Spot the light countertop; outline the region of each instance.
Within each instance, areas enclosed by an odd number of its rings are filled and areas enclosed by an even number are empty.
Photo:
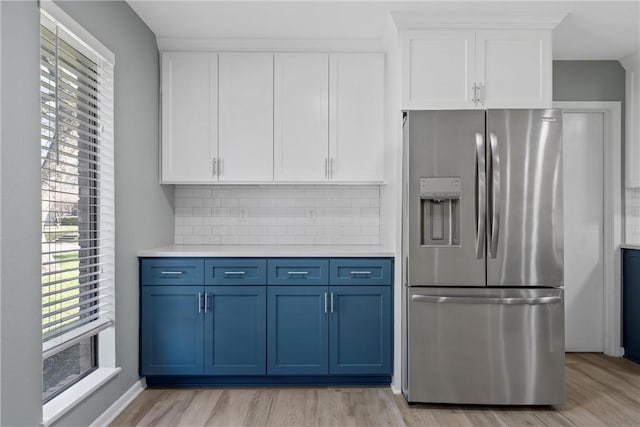
[[[359,245],[355,246],[329,246],[265,245],[170,245],[151,249],[138,251],[138,257],[391,257],[395,255],[394,251],[378,246]]]
[[[640,250],[640,245],[638,244],[623,244],[619,246],[621,247],[619,248],[624,249],[629,249]]]

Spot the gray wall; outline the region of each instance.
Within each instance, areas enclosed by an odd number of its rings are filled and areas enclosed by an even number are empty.
[[[2,88],[2,149],[0,175],[2,199],[1,251],[2,257],[1,288],[2,294],[0,312],[1,320],[2,356],[1,376],[2,415],[1,426],[38,425],[41,415],[41,319],[40,254],[40,215],[39,84],[39,13],[35,2],[2,2],[1,66]]]
[[[124,369],[121,373],[61,419],[58,425],[88,425],[138,380],[138,272],[136,254],[137,250],[173,243],[173,188],[158,185],[158,91],[159,85],[158,52],[154,35],[124,1],[72,1],[56,3],[116,55],[115,78],[116,305],[116,364]],[[2,296],[1,300],[2,332],[2,414],[1,425],[38,425],[41,417],[40,271],[39,116],[39,16],[36,1],[10,2],[2,1],[2,120],[1,189],[3,200],[0,217],[2,222]]]
[[[624,101],[625,95],[625,71],[619,61],[578,61],[556,60],[553,64],[553,101]]]

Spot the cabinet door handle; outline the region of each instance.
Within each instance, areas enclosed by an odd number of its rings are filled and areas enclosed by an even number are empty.
[[[204,313],[207,313],[208,309],[208,294],[206,291],[204,294]]]
[[[221,177],[224,173],[224,160],[225,159],[221,158],[219,160],[219,174]]]
[[[325,178],[329,179],[329,162],[328,158],[325,158]]]
[[[482,105],[484,104],[484,84],[482,83],[478,83],[477,88],[477,102]]]
[[[329,163],[329,178],[333,178],[334,172],[334,159],[332,158],[330,158]]]
[[[327,292],[325,292],[324,295],[324,312],[326,315],[328,311],[327,306]]]
[[[217,162],[218,162],[216,157],[213,157],[212,164],[212,170],[213,170],[212,174],[215,178],[217,175]]]
[[[331,292],[330,299],[330,312],[333,313],[334,313],[334,294],[335,293]]]
[[[473,94],[472,99],[472,103],[473,101],[474,105],[477,105],[478,100],[477,97],[477,86],[474,82],[474,84],[472,87]]]
[[[161,275],[172,276],[182,275],[184,273],[181,271],[161,271],[160,273]]]
[[[202,313],[202,294],[200,291],[198,294],[198,313]]]

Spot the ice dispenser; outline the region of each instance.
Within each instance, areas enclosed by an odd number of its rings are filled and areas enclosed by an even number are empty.
[[[460,211],[461,177],[429,177],[420,179],[420,189],[421,199],[420,203],[421,215],[421,246],[455,246],[460,245]]]

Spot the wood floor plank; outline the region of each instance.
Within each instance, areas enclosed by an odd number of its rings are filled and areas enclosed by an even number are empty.
[[[182,426],[189,427],[212,426],[291,426],[299,427],[382,426],[510,427],[515,426],[595,426],[640,427],[640,366],[624,359],[608,357],[600,354],[569,354],[566,358],[566,404],[556,407],[508,407],[407,404],[402,395],[394,395],[388,387],[304,387],[149,389],[144,391],[113,421],[112,426]]]

